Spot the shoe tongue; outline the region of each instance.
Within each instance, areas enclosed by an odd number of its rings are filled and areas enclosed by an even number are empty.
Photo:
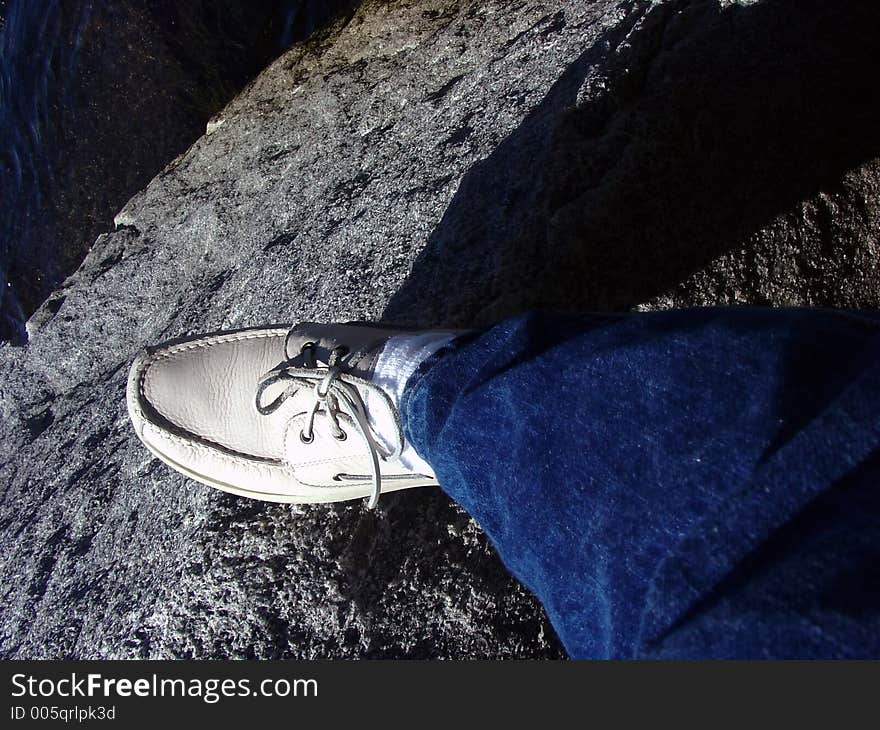
[[[310,359],[303,349],[305,345],[312,344],[312,353],[318,365],[327,367],[336,347],[345,347],[345,353],[339,360],[345,371],[357,377],[369,379],[378,352],[386,337],[378,336],[373,328],[348,325],[309,323],[302,323],[293,327],[288,335],[286,355],[297,366],[308,366]]]

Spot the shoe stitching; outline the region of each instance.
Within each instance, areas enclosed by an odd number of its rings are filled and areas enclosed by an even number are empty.
[[[272,330],[267,332],[247,333],[241,333],[233,335],[222,335],[214,336],[191,342],[181,343],[151,354],[153,360],[171,359],[181,353],[197,349],[204,349],[217,344],[252,339],[264,339],[274,337],[285,337],[285,331],[281,330]]]
[[[259,471],[270,473],[276,468],[287,469],[287,465],[282,461],[264,462],[258,462],[214,449],[210,445],[189,441],[172,433],[149,421],[144,424],[149,427],[151,437],[157,437],[173,443],[180,447],[187,449],[193,452],[212,450],[212,457],[217,456],[222,459],[230,461],[240,466]]]
[[[323,490],[337,490],[353,486],[352,483],[345,483],[335,482],[331,484],[304,480],[296,476],[293,469],[287,464],[280,462],[271,464],[265,463],[257,463],[240,459],[232,455],[221,452],[220,457],[258,473],[256,478],[263,476],[274,477],[276,470],[292,475],[299,486]],[[204,451],[211,448],[202,444],[189,442],[174,435],[153,424],[148,422],[153,435],[161,440],[171,441],[192,452]],[[255,494],[276,494],[280,496],[289,496],[286,492],[280,491],[266,492],[265,490],[253,489],[247,489]],[[208,474],[200,474],[204,479],[213,480]],[[412,475],[411,479],[417,479],[416,475]]]

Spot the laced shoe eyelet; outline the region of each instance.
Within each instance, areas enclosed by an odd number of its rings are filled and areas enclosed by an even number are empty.
[[[347,434],[344,430],[340,429],[339,433],[334,433],[333,435],[335,439],[341,442],[341,441],[345,441],[347,438]]]
[[[311,444],[314,440],[314,434],[307,437],[304,431],[301,430],[299,434],[300,441],[305,444]]]

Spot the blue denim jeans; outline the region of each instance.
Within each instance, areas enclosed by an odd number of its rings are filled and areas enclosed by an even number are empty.
[[[803,309],[709,308],[668,312],[574,317],[532,313],[510,319],[488,330],[458,339],[426,361],[407,384],[401,407],[407,437],[435,470],[442,487],[481,524],[508,569],[539,598],[569,654],[574,658],[880,657],[880,314]]]

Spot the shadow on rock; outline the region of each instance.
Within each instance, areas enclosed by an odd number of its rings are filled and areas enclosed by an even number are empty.
[[[485,324],[534,306],[565,311],[626,310],[670,291],[724,253],[750,245],[750,237],[818,192],[842,193],[842,176],[880,153],[880,112],[869,100],[880,14],[875,3],[774,0],[755,5],[722,7],[717,1],[627,4],[630,16],[572,63],[539,105],[490,156],[470,169],[410,274],[384,311],[387,320],[424,326]],[[818,270],[809,285],[819,303],[836,304],[832,287]],[[849,194],[857,216],[868,219],[863,196]],[[785,240],[798,251],[797,220]],[[846,253],[823,252],[844,267]]]

